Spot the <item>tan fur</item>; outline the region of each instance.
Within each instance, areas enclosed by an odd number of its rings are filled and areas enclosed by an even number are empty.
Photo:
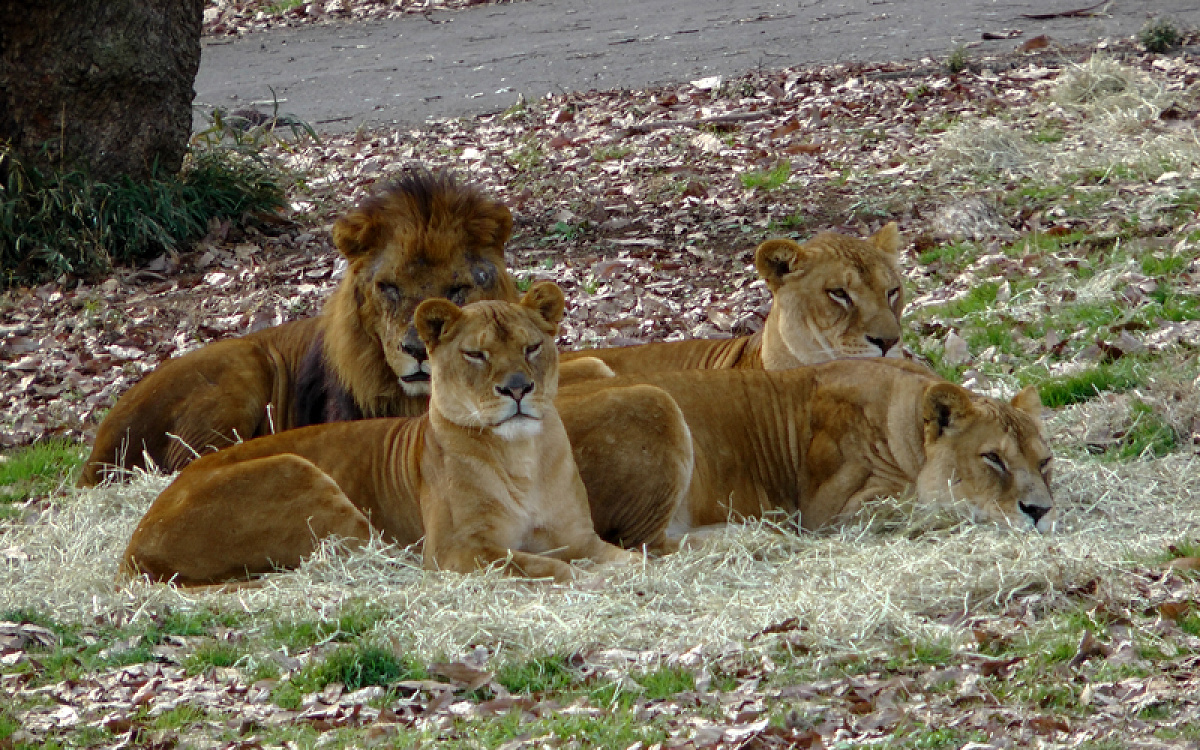
[[[756,266],[774,299],[763,329],[754,335],[722,340],[695,340],[563,353],[564,363],[582,356],[601,359],[618,375],[687,369],[718,369],[741,368],[777,370],[839,358],[901,356],[900,340],[904,292],[896,257],[902,243],[896,224],[890,223],[865,240],[825,231],[801,246],[790,239],[772,239],[761,244],[756,250]],[[586,371],[564,373],[564,384],[585,379],[590,373]]]
[[[770,512],[800,513],[801,526],[811,530],[845,520],[871,498],[898,495],[915,488],[919,503],[940,504],[963,500],[978,518],[1047,531],[1055,520],[1047,469],[1050,453],[1040,429],[1037,391],[1028,388],[1008,403],[973,394],[901,359],[839,360],[785,371],[722,370],[668,372],[580,383],[563,389],[557,404],[567,414],[579,404],[637,381],[663,389],[674,398],[686,419],[694,445],[694,467],[687,496],[672,524],[671,537],[734,518],[755,518]],[[569,430],[576,451],[587,451],[593,439]]]
[[[405,343],[421,347],[410,319],[418,303],[430,297],[447,297],[461,305],[481,299],[516,300],[519,295],[504,265],[504,247],[513,223],[508,208],[446,177],[419,172],[402,179],[339,219],[332,230],[336,246],[350,262],[346,276],[318,318],[296,321],[238,338],[218,342],[165,362],[122,396],[103,421],[78,484],[89,487],[109,476],[119,478],[132,468],[148,468],[147,460],[167,471],[178,470],[202,453],[306,423],[329,421],[329,417],[300,418],[305,405],[297,396],[300,367],[319,340],[323,342],[317,352],[330,374],[331,385],[342,387],[361,414],[341,416],[415,416],[425,412],[427,388],[420,361],[400,347]]]
[[[368,539],[372,527],[399,544],[412,545],[422,538],[425,567],[465,572],[496,563],[519,575],[569,580],[574,574],[566,561],[587,558],[600,562],[631,562],[637,555],[603,542],[593,528],[587,497],[553,401],[557,388],[557,355],[553,344],[564,303],[561,291],[549,282],[535,285],[520,303],[482,302],[461,309],[446,300],[428,300],[417,308],[414,321],[431,355],[433,380],[429,414],[421,418],[348,422],[308,427],[258,439],[194,461],[155,501],[135,531],[124,556],[126,572],[190,584],[210,584],[297,564],[324,536],[335,534],[359,541]],[[660,533],[669,519],[669,511],[656,521]]]

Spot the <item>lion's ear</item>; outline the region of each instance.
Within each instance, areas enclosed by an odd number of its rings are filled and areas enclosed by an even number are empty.
[[[792,240],[784,238],[779,238],[766,241],[759,245],[755,254],[755,263],[759,276],[767,282],[769,288],[773,290],[781,284],[783,276],[795,270],[798,265],[802,251],[801,246]]]
[[[520,304],[535,311],[552,326],[557,326],[563,318],[565,309],[565,299],[562,291],[554,282],[544,281],[533,285],[521,300]]]
[[[927,439],[938,437],[948,429],[972,413],[974,409],[969,392],[960,386],[947,382],[940,382],[927,387],[923,399],[923,419]]]
[[[1040,419],[1042,408],[1042,404],[1038,390],[1035,386],[1028,386],[1015,395],[1010,403],[1017,409],[1025,412],[1036,419]]]
[[[424,300],[414,311],[414,324],[421,339],[430,352],[448,338],[454,325],[463,315],[462,310],[448,300],[437,298]]]
[[[356,209],[339,218],[335,223],[332,230],[332,236],[334,243],[341,253],[349,260],[368,254],[379,244],[379,240],[383,227],[375,217],[364,211]]]
[[[511,212],[507,206],[499,203],[495,203],[493,208],[494,212],[494,216],[497,226],[494,237],[496,246],[502,254],[503,249],[511,234],[513,226],[513,218]]]
[[[902,246],[902,239],[896,222],[890,222],[869,237],[869,241],[878,249],[889,254],[894,254],[898,253]]]

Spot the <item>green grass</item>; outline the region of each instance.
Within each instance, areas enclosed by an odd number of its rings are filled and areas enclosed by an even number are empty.
[[[691,672],[683,668],[662,666],[655,670],[642,675],[635,675],[634,680],[644,688],[646,698],[653,700],[658,699],[668,699],[682,692],[695,690],[695,678]]]
[[[278,621],[270,627],[269,640],[286,648],[291,652],[297,652],[327,641],[347,642],[368,633],[381,621],[387,618],[387,613],[379,609],[354,603],[345,606],[335,619],[323,621]]]
[[[277,704],[286,708],[298,707],[304,695],[320,691],[333,682],[341,683],[348,692],[368,686],[386,686],[401,680],[429,679],[427,671],[413,659],[379,646],[361,642],[357,644],[338,647],[320,660],[309,664],[297,674],[277,687],[272,697]]]
[[[782,161],[770,169],[745,172],[739,175],[739,179],[743,187],[749,189],[757,189],[769,191],[779,188],[787,182],[790,176],[791,164],[787,161]]]
[[[214,642],[200,645],[191,653],[186,656],[183,662],[183,666],[189,675],[201,674],[215,667],[225,668],[234,666],[242,656],[242,651],[233,644],[222,642]]]
[[[4,456],[0,463],[0,503],[12,503],[51,493],[71,477],[83,462],[85,447],[81,444],[59,439],[49,439],[16,450]]]
[[[1122,392],[1137,386],[1143,381],[1136,371],[1136,363],[1131,359],[1123,359],[1111,364],[1101,364],[1087,370],[1067,376],[1050,378],[1036,383],[1043,405],[1050,408],[1055,408],[1088,401],[1105,392]],[[1027,374],[1023,385],[1034,384]]]
[[[1133,425],[1122,438],[1119,444],[1108,451],[1108,457],[1119,460],[1162,457],[1172,452],[1178,446],[1178,439],[1172,427],[1149,405],[1140,400],[1135,399],[1132,403],[1130,409]]]
[[[574,687],[578,681],[576,673],[570,668],[567,657],[559,655],[552,655],[541,657],[535,657],[527,661],[509,663],[502,666],[495,675],[496,682],[513,694],[538,695],[549,692],[559,692]]]
[[[11,149],[0,148],[0,278],[0,285],[37,282],[66,274],[87,275],[106,271],[114,264],[142,261],[169,249],[179,249],[204,235],[211,218],[222,217],[240,221],[253,212],[273,210],[283,204],[280,173],[262,162],[223,148],[194,150],[180,175],[159,175],[144,183],[123,177],[113,182],[98,182],[79,171],[45,171],[23,163]]]

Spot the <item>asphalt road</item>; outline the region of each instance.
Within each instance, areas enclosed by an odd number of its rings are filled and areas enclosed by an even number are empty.
[[[732,76],[754,69],[853,61],[876,62],[943,57],[958,44],[980,41],[982,33],[1018,29],[1024,33],[1019,38],[985,42],[971,53],[1011,51],[1025,40],[1043,33],[1064,44],[1133,35],[1153,16],[1168,16],[1186,28],[1200,27],[1200,0],[1112,0],[1103,15],[1031,19],[1024,14],[1054,14],[1090,6],[1095,0],[789,0],[534,0],[390,20],[270,30],[235,39],[206,39],[196,87],[198,108],[258,106],[268,111],[273,97],[279,97],[279,111],[300,117],[324,132],[346,131],[364,123],[417,125],[431,118],[467,116],[500,111],[512,105],[520,94],[530,98],[561,91],[644,87],[717,75]]]

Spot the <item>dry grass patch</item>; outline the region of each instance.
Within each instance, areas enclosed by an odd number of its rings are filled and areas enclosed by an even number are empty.
[[[119,554],[139,517],[167,479],[150,475],[126,486],[107,487],[55,499],[38,518],[0,531],[6,562],[0,577],[0,610],[33,609],[63,622],[136,621],[167,605],[177,611],[208,607],[244,611],[252,627],[284,619],[325,620],[349,605],[385,613],[371,632],[425,661],[463,654],[480,645],[506,655],[576,652],[615,647],[656,654],[692,653],[707,658],[772,648],[773,638],[750,638],[775,623],[798,616],[804,628],[788,636],[792,644],[829,653],[864,653],[895,637],[964,644],[971,635],[962,618],[998,617],[1034,603],[1039,612],[1069,605],[1069,592],[1098,579],[1113,600],[1136,606],[1135,562],[1160,554],[1170,543],[1200,535],[1200,461],[1177,454],[1159,460],[1112,465],[1089,460],[1061,460],[1055,484],[1062,515],[1057,534],[1041,536],[955,521],[942,514],[914,520],[902,502],[881,503],[874,514],[838,534],[796,536],[759,523],[733,528],[681,553],[629,569],[603,570],[571,587],[512,580],[491,572],[465,576],[422,571],[416,554],[377,543],[354,553],[329,545],[299,570],[269,576],[262,586],[229,593],[197,592],[139,582],[115,583]]]

